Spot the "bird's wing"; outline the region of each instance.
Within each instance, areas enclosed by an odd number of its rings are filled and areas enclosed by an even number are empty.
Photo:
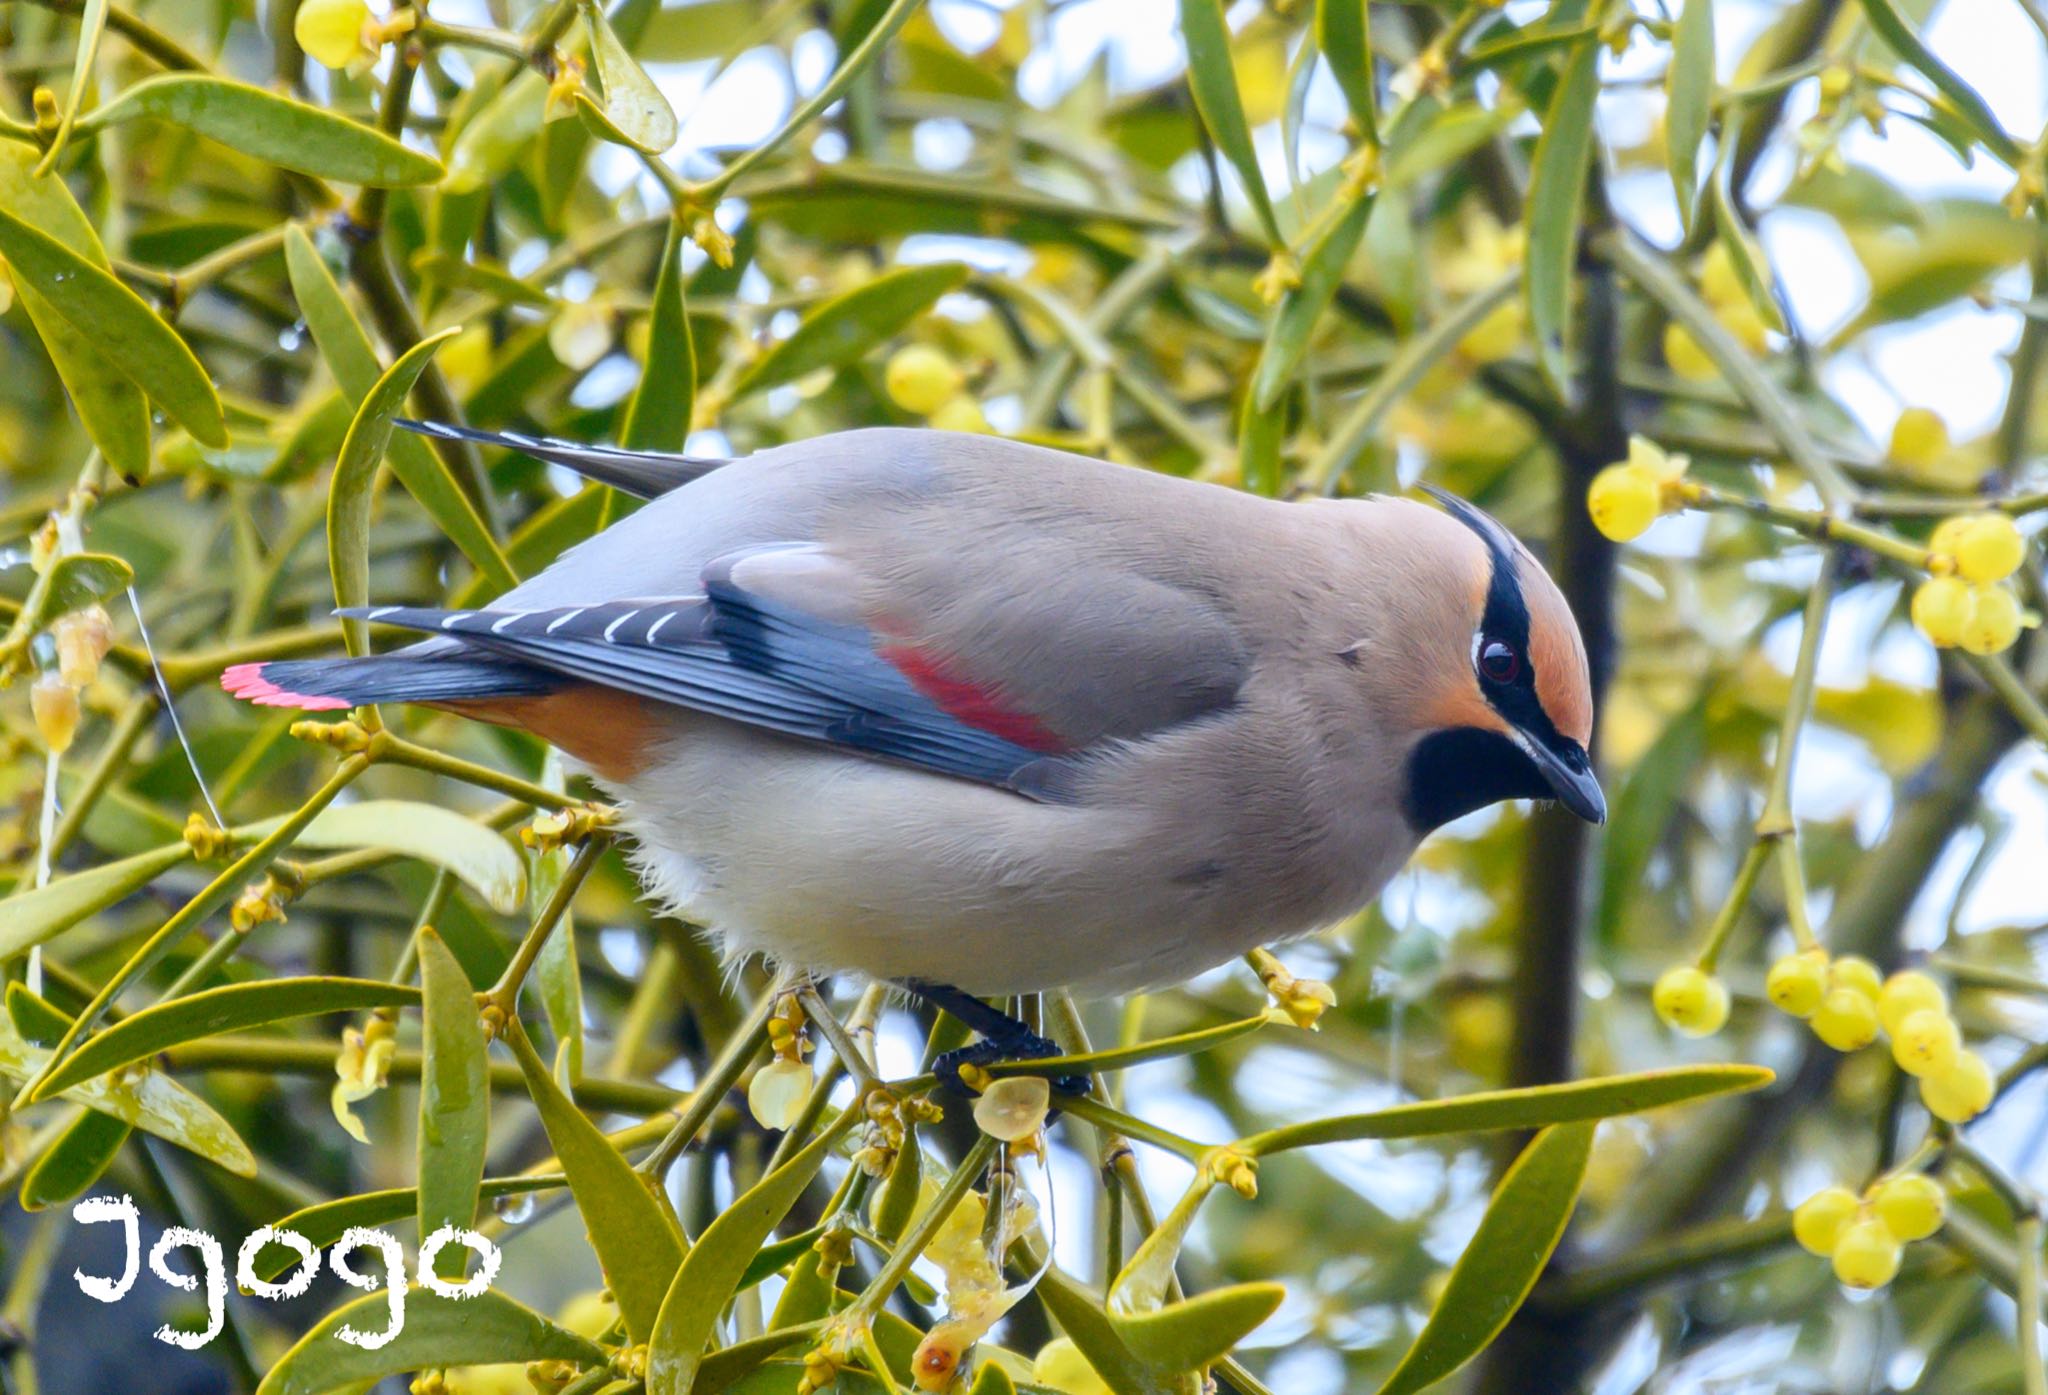
[[[941,609],[886,604],[895,580],[877,579],[815,543],[755,547],[721,557],[702,570],[703,594],[534,610],[449,611],[383,606],[347,613],[442,636],[597,684],[858,753],[1052,799],[1074,758],[1228,707],[1243,676],[1243,655],[1191,596],[1179,628],[1158,629],[1163,602],[1136,582],[1126,585],[1128,605],[1098,604],[1061,616],[1042,614],[1041,596],[953,598]],[[1189,631],[1208,634],[1212,653],[1190,662]]]

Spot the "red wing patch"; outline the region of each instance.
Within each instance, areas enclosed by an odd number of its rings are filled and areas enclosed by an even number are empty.
[[[904,675],[911,685],[958,721],[1033,751],[1054,752],[1065,749],[1067,742],[1032,715],[1010,709],[991,690],[948,674],[942,665],[907,645],[878,646],[876,654]]]
[[[327,695],[304,694],[286,691],[263,677],[264,663],[245,663],[229,666],[221,675],[220,686],[234,696],[258,705],[295,708],[318,711],[347,709],[355,705],[345,698]]]

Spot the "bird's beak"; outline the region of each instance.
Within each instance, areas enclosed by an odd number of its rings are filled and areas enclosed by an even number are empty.
[[[1607,807],[1603,792],[1585,757],[1581,754],[1571,763],[1541,742],[1522,738],[1518,742],[1563,804],[1575,814],[1593,824],[1604,824],[1607,817]]]

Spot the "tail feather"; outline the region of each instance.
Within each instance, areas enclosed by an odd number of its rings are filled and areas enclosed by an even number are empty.
[[[562,465],[589,478],[638,497],[650,499],[691,482],[728,462],[721,459],[578,443],[511,432],[490,431],[436,422],[426,422],[397,418],[395,425],[422,435],[504,447],[546,462]]]
[[[464,699],[543,696],[564,686],[561,677],[511,661],[480,657],[425,657],[400,654],[341,659],[267,661],[230,666],[221,676],[221,685],[228,693],[258,705],[315,710],[338,710],[380,702],[430,703]]]

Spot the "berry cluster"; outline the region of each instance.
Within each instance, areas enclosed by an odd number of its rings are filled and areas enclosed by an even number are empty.
[[[2004,583],[2017,572],[2025,557],[2025,541],[2010,516],[1996,512],[1961,515],[1944,520],[1930,537],[1928,567],[1932,575],[1916,589],[1910,606],[1913,623],[1938,647],[1958,647],[1975,654],[1999,653],[2011,646],[2032,618],[2024,609],[2017,595]]]
[[[1690,461],[1683,454],[1669,454],[1645,437],[1631,437],[1628,460],[1601,469],[1588,488],[1588,511],[1598,531],[1615,542],[1627,542],[1642,534],[1662,513],[1683,505],[1687,497],[1682,478]]]
[[[1793,1213],[1794,1235],[1800,1245],[1813,1254],[1831,1258],[1836,1276],[1845,1286],[1872,1290],[1889,1282],[1899,1271],[1904,1243],[1925,1239],[1940,1229],[1945,1217],[1945,1194],[1937,1182],[1918,1172],[1906,1172],[1876,1181],[1859,1197],[1843,1186],[1829,1186],[1801,1203]]]
[[[1899,1068],[1919,1080],[1921,1099],[1932,1115],[1951,1123],[1963,1123],[1988,1107],[1996,1087],[1988,1066],[1978,1054],[1966,1049],[1941,987],[1925,973],[1906,969],[1881,980],[1874,965],[1853,955],[1830,960],[1825,950],[1816,947],[1779,959],[1766,978],[1766,995],[1781,1010],[1807,1021],[1819,1038],[1838,1051],[1854,1051],[1873,1042],[1881,1032],[1890,1038],[1892,1055]]]

